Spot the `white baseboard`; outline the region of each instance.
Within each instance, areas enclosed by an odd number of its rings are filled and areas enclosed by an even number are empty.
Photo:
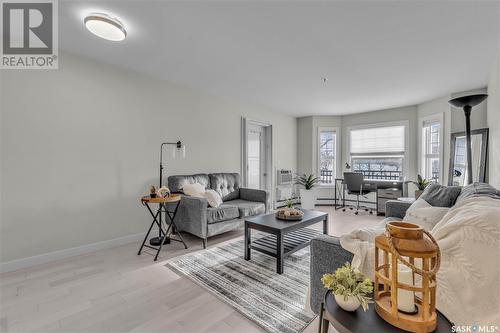
[[[0,263],[0,273],[9,272],[55,261],[79,255],[85,254],[126,244],[140,240],[144,237],[144,233],[136,234],[113,239],[80,246],[56,251],[34,256]]]

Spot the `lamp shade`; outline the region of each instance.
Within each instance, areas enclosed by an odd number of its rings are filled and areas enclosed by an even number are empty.
[[[460,97],[450,100],[449,103],[450,104],[455,107],[459,108],[463,108],[464,106],[468,106],[473,107],[479,104],[485,100],[488,96],[487,94],[474,94],[476,95],[472,95]]]
[[[172,156],[174,159],[177,158],[185,158],[186,156],[186,147],[185,145],[178,142],[176,146],[173,147],[172,152]]]

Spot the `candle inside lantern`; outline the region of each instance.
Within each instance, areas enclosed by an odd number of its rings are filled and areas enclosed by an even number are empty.
[[[414,298],[414,292],[398,288],[397,295],[397,301],[398,309],[404,312],[412,313],[415,311]],[[398,282],[403,283],[409,285],[413,285],[413,277],[412,270],[407,266],[402,264],[398,264]]]

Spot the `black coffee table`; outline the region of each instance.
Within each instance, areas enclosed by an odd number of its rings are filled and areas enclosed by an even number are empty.
[[[321,305],[319,325],[319,333],[328,333],[329,322],[340,333],[400,333],[407,332],[388,323],[379,316],[376,312],[373,304],[369,304],[369,309],[365,313],[361,307],[352,313],[344,310],[338,306],[330,290],[325,294],[325,300]],[[444,315],[437,311],[437,325],[434,333],[450,333],[453,325]]]
[[[307,227],[323,221],[323,234],[328,234],[328,214],[320,211],[310,210],[304,210],[304,215],[301,221],[285,221],[276,218],[274,213],[267,214],[245,219],[245,233],[244,237],[245,251],[245,260],[251,260],[251,249],[270,255],[277,259],[277,273],[282,275],[284,267],[284,258],[294,252],[309,245],[311,239],[321,234],[321,232]],[[251,241],[251,229],[253,229],[270,234],[270,235]]]

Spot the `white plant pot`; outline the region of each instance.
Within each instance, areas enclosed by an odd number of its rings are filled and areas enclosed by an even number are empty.
[[[359,308],[360,304],[361,305],[359,301],[356,297],[352,296],[348,296],[346,301],[344,298],[344,296],[340,295],[334,295],[336,301],[339,306],[343,309],[347,311],[352,312]]]
[[[301,208],[308,209],[313,209],[315,208],[316,194],[315,190],[313,188],[312,190],[300,189],[301,204]]]

